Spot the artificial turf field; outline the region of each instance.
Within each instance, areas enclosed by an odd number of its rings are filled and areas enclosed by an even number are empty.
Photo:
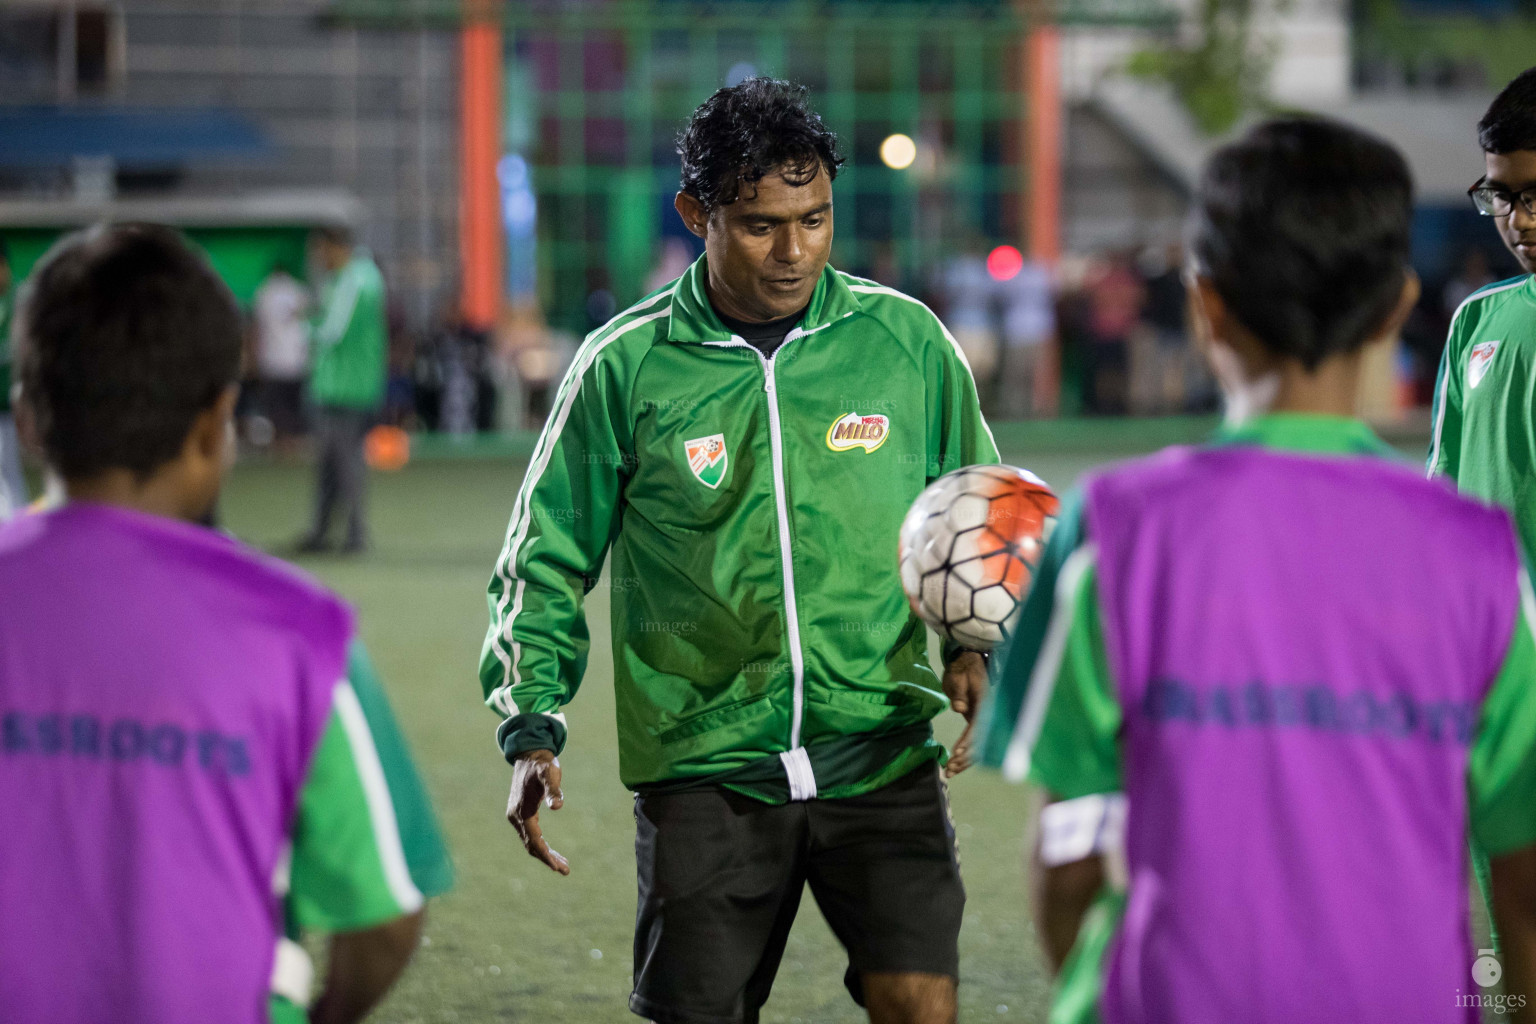
[[[562,879],[525,854],[503,816],[510,774],[493,741],[496,716],[481,705],[475,666],[488,617],[483,594],[526,463],[514,458],[417,461],[400,473],[374,475],[371,498],[375,549],[363,559],[315,558],[302,563],[350,600],[360,612],[361,628],[439,813],[457,866],[457,887],[430,905],[424,945],[406,976],[372,1020],[397,1023],[506,1021],[566,1024],[639,1020],[627,1012],[635,903],[632,798],[618,780],[606,589],[599,585],[586,602],[594,640],[587,678],[568,714],[571,740],[562,757],[566,806],[540,816],[551,844],[569,858],[573,873]],[[982,769],[972,769],[950,783],[968,899],[961,939],[961,1021],[1044,1021],[1049,987],[1029,920],[1022,872],[1027,793]],[[763,1024],[853,1024],[867,1019],[842,988],[845,956],[806,893]],[[243,539],[278,552],[303,531],[312,490],[307,466],[258,463],[237,468],[220,507],[225,525]],[[1066,450],[1055,436],[1047,453],[999,429],[1004,460],[1030,468],[1060,490],[1110,453]],[[1204,430],[1200,427],[1127,429],[1116,434],[1115,457]],[[959,735],[960,717],[946,712],[935,724],[946,742]]]

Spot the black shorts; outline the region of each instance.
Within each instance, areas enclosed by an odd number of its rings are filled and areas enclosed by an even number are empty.
[[[937,766],[931,763],[874,792],[852,798],[772,805],[720,789],[636,797],[639,897],[631,1010],[660,1024],[753,1024],[767,999],[806,883],[850,959],[844,982],[861,1006],[863,972],[929,973],[958,978],[958,939],[964,896],[947,800]]]

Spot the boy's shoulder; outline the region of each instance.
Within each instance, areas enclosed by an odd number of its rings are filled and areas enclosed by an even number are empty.
[[[212,586],[237,597],[246,614],[294,632],[329,650],[341,649],[344,656],[354,634],[355,616],[347,603],[308,572],[219,531],[189,524],[171,523],[179,535],[164,543],[181,547],[189,571],[206,573]]]
[[[370,252],[359,251],[347,265],[347,269],[364,283],[371,286],[376,284],[382,286],[383,282],[383,274],[381,269]]]
[[[1499,311],[1520,301],[1531,279],[1531,275],[1521,275],[1486,285],[1478,289],[1461,302],[1452,314],[1450,328],[1453,338],[1459,329],[1475,329]],[[1531,318],[1522,316],[1522,320]]]
[[[1482,522],[1486,525],[1508,521],[1507,513],[1459,493],[1451,483],[1441,478],[1426,479],[1415,463],[1368,453],[1321,453],[1245,444],[1206,444],[1174,447],[1107,467],[1089,477],[1084,490],[1095,501],[1133,502],[1149,506],[1184,506],[1208,512],[1213,494],[1227,492],[1258,503],[1283,502],[1297,494],[1304,479],[1340,496],[1357,492],[1367,504],[1371,495],[1413,502],[1421,514]],[[1326,491],[1308,487],[1309,493],[1320,494]]]
[[[144,582],[145,598],[152,601],[154,589],[168,587],[197,594],[212,616],[239,618],[303,637],[311,644],[344,655],[354,630],[354,616],[347,604],[308,573],[214,529],[115,507],[71,504],[52,510],[24,515],[0,528],[0,576],[22,587],[47,584],[38,569],[45,564],[67,576],[85,579],[93,562],[111,562],[118,574],[136,573]]]

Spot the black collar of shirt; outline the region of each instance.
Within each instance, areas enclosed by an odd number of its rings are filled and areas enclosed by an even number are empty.
[[[761,351],[765,357],[771,357],[787,336],[801,321],[807,312],[808,306],[788,316],[767,322],[754,323],[737,320],[715,310],[724,327],[732,333]]]

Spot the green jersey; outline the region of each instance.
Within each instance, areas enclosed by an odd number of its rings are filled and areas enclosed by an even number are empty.
[[[311,398],[317,405],[369,410],[381,404],[385,388],[388,351],[384,285],[381,273],[370,257],[359,248],[346,265],[321,290],[317,318],[311,334],[314,350],[310,384]]]
[[[452,884],[452,868],[438,823],[368,656],[360,643],[351,645],[347,680],[338,688],[336,700],[301,793],[290,861],[275,883],[284,899],[290,941],[306,927],[335,932],[366,928],[419,909],[424,898],[444,893]],[[301,1004],[307,993],[307,962],[287,943],[277,956],[271,1012],[274,1024],[306,1021]]]
[[[706,297],[703,259],[679,279],[587,338],[562,386],[516,502],[488,596],[492,619],[482,652],[481,680],[487,704],[506,718],[499,735],[507,757],[532,749],[560,750],[567,732],[561,708],[573,698],[585,670],[589,638],[581,606],[608,554],[621,776],[628,787],[724,785],[766,801],[857,795],[944,755],[928,723],[947,704],[928,662],[926,632],[903,595],[895,555],[900,523],[926,484],[951,468],[998,460],[964,356],[931,310],[897,291],[826,268],[801,321],[770,359],[725,328]]]
[[[1434,430],[1428,461],[1429,473],[1451,477],[1461,491],[1510,509],[1527,552],[1536,550],[1536,396],[1536,278],[1526,276],[1486,286],[1472,295],[1455,311],[1438,374],[1433,409]]]

